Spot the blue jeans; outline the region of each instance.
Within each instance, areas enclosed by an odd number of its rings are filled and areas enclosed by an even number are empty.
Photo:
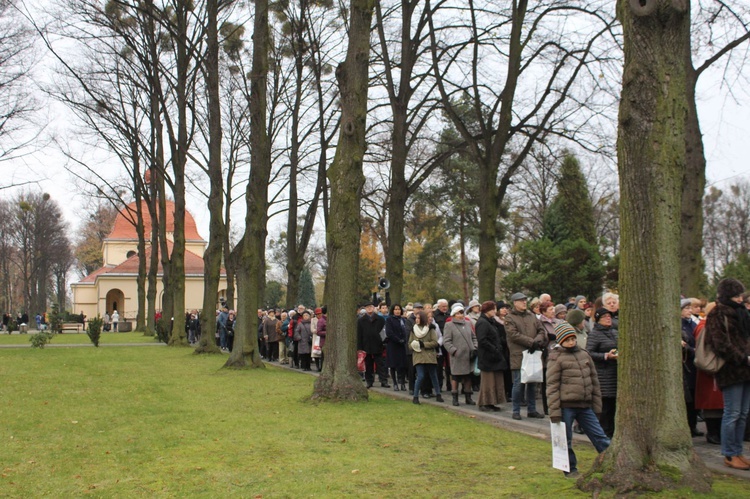
[[[536,383],[521,385],[521,373],[520,368],[516,370],[512,370],[513,383],[512,390],[512,413],[520,413],[520,407],[523,396],[524,385],[525,386],[527,407],[527,413],[533,413],[537,412],[536,407]]]
[[[610,440],[604,432],[592,408],[562,408],[562,419],[565,424],[570,468],[570,472],[577,471],[577,459],[572,447],[572,431],[573,421],[577,420],[581,428],[594,446],[599,454],[608,448],[610,444]]]
[[[227,349],[227,331],[225,327],[220,325],[217,327],[219,328],[220,338],[220,348],[223,349]]]
[[[418,364],[415,366],[416,370],[416,382],[415,382],[413,395],[416,399],[420,392],[420,388],[425,376],[425,372],[426,370],[432,382],[433,388],[435,389],[436,395],[440,395],[440,385],[437,378],[437,364]]]
[[[731,385],[722,389],[722,393],[724,398],[724,409],[721,426],[721,448],[722,454],[726,457],[731,457],[743,455],[743,440],[745,428],[750,410],[750,382],[745,382]]]

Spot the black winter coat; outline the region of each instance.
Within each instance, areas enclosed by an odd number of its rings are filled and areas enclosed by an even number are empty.
[[[508,365],[507,352],[504,348],[502,339],[505,335],[504,326],[498,322],[482,313],[476,323],[475,328],[478,345],[478,366],[480,370],[486,372],[508,370]]]
[[[726,361],[725,365],[716,373],[715,378],[718,385],[721,389],[735,384],[750,382],[750,365],[748,365],[748,356],[750,356],[750,339],[746,338],[739,329],[739,324],[736,309],[718,302],[716,307],[708,314],[705,327],[706,340],[718,356]]]
[[[401,369],[406,368],[406,340],[408,339],[411,328],[410,323],[406,318],[397,316],[389,315],[386,320],[386,335],[387,341],[386,345],[387,355],[387,364],[389,368],[396,369]]]
[[[366,314],[357,320],[357,349],[363,351],[367,354],[376,355],[382,355],[383,351],[383,343],[381,339],[380,333],[383,329],[385,325],[385,318],[373,312],[372,316]]]
[[[682,348],[683,374],[683,383],[684,395],[686,402],[693,402],[696,384],[696,368],[694,363],[695,355],[695,335],[694,337],[695,324],[691,318],[681,318],[682,328],[681,334],[682,340],[688,345]]]
[[[600,384],[602,397],[616,397],[617,393],[617,360],[604,360],[605,354],[618,347],[618,331],[612,327],[606,328],[599,324],[595,324],[593,329],[589,335],[586,344],[587,350],[594,361]]]

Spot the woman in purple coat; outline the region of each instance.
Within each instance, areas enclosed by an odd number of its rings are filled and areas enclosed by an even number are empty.
[[[402,308],[399,304],[395,304],[391,307],[389,316],[386,319],[386,339],[387,365],[390,369],[393,381],[394,391],[406,391],[405,383],[406,369],[406,354],[405,343],[408,338],[410,324],[403,316],[403,312]]]

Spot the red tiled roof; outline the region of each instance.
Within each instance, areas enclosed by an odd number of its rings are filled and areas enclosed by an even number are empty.
[[[138,239],[135,227],[136,215],[136,203],[134,202],[129,204],[119,212],[115,220],[113,228],[107,239]],[[196,222],[190,213],[186,210],[185,217],[185,236],[186,240],[203,240],[197,230]],[[175,205],[173,201],[167,200],[166,205],[167,216],[166,225],[167,232],[174,232],[174,213]],[[151,231],[151,220],[146,202],[142,200],[141,204],[144,220],[144,232],[148,238]]]
[[[133,255],[122,263],[114,267],[103,267],[86,276],[81,282],[95,282],[97,277],[104,274],[121,275],[138,275],[139,255]],[[185,275],[195,275],[204,276],[204,263],[202,258],[196,254],[186,250],[185,253]],[[157,274],[162,274],[163,268],[159,259]],[[168,240],[168,248],[171,255],[173,248],[173,243]],[[225,276],[226,272],[224,268],[221,268],[221,275]],[[146,247],[146,253],[150,255],[150,247]]]

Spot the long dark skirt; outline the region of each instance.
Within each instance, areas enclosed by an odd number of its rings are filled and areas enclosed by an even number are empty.
[[[480,377],[481,377],[479,394],[477,400],[477,405],[480,406],[501,404],[506,402],[506,397],[504,385],[504,376],[502,371],[481,371]]]

